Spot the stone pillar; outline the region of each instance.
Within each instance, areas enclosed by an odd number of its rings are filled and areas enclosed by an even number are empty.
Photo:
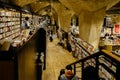
[[[72,13],[68,12],[66,12],[64,13],[60,15],[59,14],[59,18],[60,22],[59,20],[60,26],[61,28],[67,32],[71,31],[70,30],[70,26]]]
[[[79,15],[79,37],[84,40],[93,45],[95,47],[93,48],[98,48],[99,40],[102,27],[104,19],[105,13],[105,9],[107,8],[103,8],[94,12],[90,12],[84,11]]]
[[[66,8],[62,5],[58,7],[60,8],[57,10],[58,16],[58,23],[60,24],[58,24],[60,28],[67,32],[71,31],[70,30],[71,23],[70,25],[71,21],[71,16],[72,16],[74,12]]]

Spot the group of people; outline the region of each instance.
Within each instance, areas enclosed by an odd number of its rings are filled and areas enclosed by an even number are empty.
[[[83,69],[82,78],[82,80],[104,80],[104,78],[100,78],[98,74],[98,72],[96,68],[90,65],[86,67]],[[73,66],[69,65],[68,66],[67,65],[65,69],[61,69],[58,79],[59,80],[79,80],[78,76],[76,75],[72,69],[72,67]]]

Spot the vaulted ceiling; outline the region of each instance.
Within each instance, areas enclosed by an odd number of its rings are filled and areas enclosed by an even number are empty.
[[[120,0],[0,0],[1,1],[5,2],[19,6],[23,8],[27,8],[28,10],[28,7],[30,11],[35,13],[39,13],[40,14],[50,12],[51,9],[56,11],[59,12],[59,9],[64,8],[62,9],[74,11],[77,14],[81,13],[83,10],[90,11],[96,11],[98,10],[106,7],[106,12],[109,13],[118,13],[116,14],[120,13],[120,12],[118,12],[120,9],[120,2],[119,2]]]

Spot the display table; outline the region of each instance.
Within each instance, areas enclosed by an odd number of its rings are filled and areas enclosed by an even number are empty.
[[[118,43],[114,44],[116,43],[106,43],[104,46],[105,49],[113,53],[114,54],[119,55],[120,57],[120,44]]]

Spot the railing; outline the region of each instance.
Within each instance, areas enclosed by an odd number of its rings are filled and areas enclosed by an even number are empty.
[[[101,79],[108,80],[120,80],[120,75],[119,77],[120,71],[120,57],[117,56],[105,50],[103,50],[96,53],[92,54],[91,55],[81,59],[73,63],[69,64],[70,65],[73,67],[74,72],[80,79],[80,80],[82,79],[83,80],[85,76],[84,77],[85,72],[86,71],[84,71],[86,67],[91,66],[92,66],[96,69],[97,73],[96,75],[98,80],[103,80]],[[88,74],[89,76],[89,73]]]

